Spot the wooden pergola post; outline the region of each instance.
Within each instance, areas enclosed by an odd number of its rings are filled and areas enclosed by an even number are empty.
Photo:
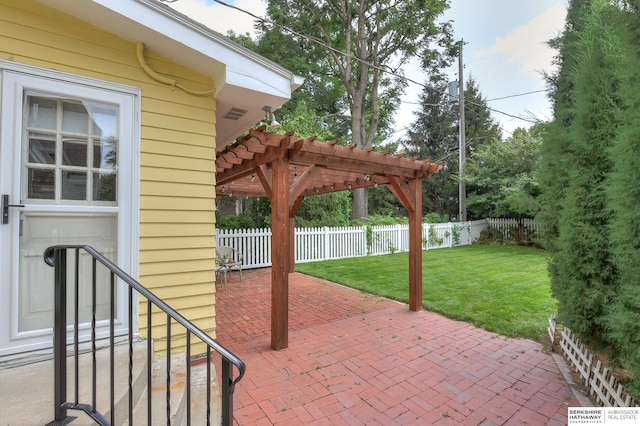
[[[423,305],[422,301],[423,297],[422,274],[422,179],[414,179],[409,181],[409,193],[413,196],[415,209],[409,212],[409,309],[412,311],[420,311]]]
[[[389,189],[394,194],[407,210],[409,218],[409,309],[412,311],[418,311],[422,309],[422,182],[421,178],[416,178],[408,180],[408,187],[401,180],[394,176],[386,176],[389,180]]]
[[[272,162],[272,195],[271,199],[272,211],[272,284],[271,311],[271,347],[275,350],[280,350],[288,347],[288,289],[291,251],[290,246],[291,239],[290,237],[291,229],[289,217],[289,162],[285,151],[283,156]]]

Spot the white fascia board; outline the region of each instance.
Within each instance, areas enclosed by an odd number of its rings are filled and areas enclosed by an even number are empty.
[[[199,23],[156,0],[86,0],[80,1],[58,0],[39,0],[44,4],[91,23],[110,32],[114,32],[131,41],[144,41],[145,34],[155,33],[153,39],[160,37],[170,42],[153,44],[149,47],[167,57],[202,73],[212,76],[211,60],[224,65],[227,70],[224,81],[219,83],[237,85],[256,90],[266,90],[266,93],[290,98],[292,92],[302,84],[301,78],[275,63],[230,40],[219,33]],[[108,10],[132,22],[120,24],[104,17]],[[207,57],[198,59],[194,52]]]
[[[228,67],[228,65],[226,75],[226,83],[233,86],[236,86],[263,93],[280,97],[290,98],[291,94],[291,84],[289,80],[270,78],[263,75],[259,76],[247,73],[245,68]]]

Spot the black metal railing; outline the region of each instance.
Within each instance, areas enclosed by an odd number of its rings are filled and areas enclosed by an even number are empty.
[[[147,332],[146,347],[146,417],[148,426],[152,424],[152,412],[163,409],[166,413],[166,424],[171,425],[171,390],[172,324],[179,324],[185,330],[180,339],[184,338],[186,364],[182,375],[186,377],[186,422],[191,425],[191,381],[192,359],[191,355],[192,337],[199,339],[206,347],[206,424],[210,425],[212,380],[211,373],[212,354],[218,353],[221,360],[221,425],[231,425],[233,420],[233,397],[234,387],[244,375],[246,368],[244,362],[186,319],[160,299],[90,246],[67,245],[49,247],[44,254],[45,263],[55,268],[54,371],[54,419],[49,425],[62,425],[70,423],[75,418],[67,415],[67,410],[81,410],[100,425],[115,425],[115,380],[116,368],[115,361],[117,293],[117,277],[127,285],[128,299],[128,334],[124,337],[128,344],[128,424],[134,424],[134,407],[135,403],[133,387],[134,319],[138,302],[134,296],[135,292],[146,299]],[[98,263],[105,267],[109,278],[108,302],[109,318],[108,332],[109,352],[108,358],[109,384],[107,409],[102,414],[98,408],[98,385],[96,354],[97,350],[97,308],[96,295]],[[91,367],[90,401],[80,401],[80,317],[80,304],[87,302],[80,300],[81,275],[80,260],[81,251],[90,255],[91,314],[89,342],[82,341],[82,345],[90,345]],[[151,387],[154,352],[151,335],[154,315],[166,320],[167,329],[166,342],[166,379],[166,390],[165,407],[152,407]],[[68,302],[67,285],[74,285],[72,297],[74,317],[72,344],[68,344],[67,307]],[[74,398],[68,398],[67,393],[67,348],[73,346],[70,364],[74,371]],[[73,279],[69,279],[67,268],[73,264]],[[67,255],[70,250],[75,253],[75,262]],[[233,380],[233,365],[238,371],[238,376]]]

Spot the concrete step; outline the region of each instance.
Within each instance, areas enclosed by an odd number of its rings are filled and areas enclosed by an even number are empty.
[[[44,425],[53,420],[54,416],[53,394],[54,390],[54,364],[52,358],[37,362],[0,368],[0,418],[0,426],[13,426]],[[128,369],[129,349],[127,344],[115,346],[115,370],[114,385],[116,424],[123,424],[128,416]],[[110,395],[109,362],[109,349],[105,348],[96,351],[96,389],[98,389],[97,407],[99,412],[106,413],[105,418],[109,419]],[[133,346],[133,382],[134,395],[137,400],[146,392],[146,342],[136,342]],[[92,353],[86,352],[79,355],[79,403],[91,403],[92,364]],[[74,357],[70,355],[67,359],[67,395],[69,401],[75,401],[75,380]],[[68,416],[78,417],[71,423],[76,426],[92,426],[96,423],[81,411],[68,409]]]
[[[186,360],[184,354],[172,355],[170,375],[170,412],[169,417],[172,425],[179,425],[189,426],[187,419],[187,393]],[[207,414],[207,381],[206,372],[207,366],[205,362],[191,367],[191,425],[205,425]],[[153,424],[166,424],[167,413],[166,408],[166,356],[154,361],[153,370],[152,385],[150,394],[152,398],[152,418]],[[215,367],[210,363],[211,375],[211,388],[210,425],[219,425],[221,417],[221,401]],[[146,425],[148,392],[140,400],[134,414],[135,425]]]
[[[194,425],[206,425],[207,397],[207,364],[203,363],[192,368],[191,414],[191,423]],[[210,414],[209,418],[211,425],[219,425],[221,421],[221,403],[220,386],[214,364],[209,364],[211,383]],[[186,412],[185,419],[184,425],[187,425],[186,420]]]
[[[26,365],[0,369],[0,426],[27,426],[44,425],[53,420],[53,360],[47,360]],[[115,425],[147,425],[147,399],[149,395],[146,388],[146,341],[134,344],[133,361],[133,393],[134,405],[133,422],[128,420],[128,345],[117,345],[115,351]],[[187,425],[186,404],[186,362],[184,354],[174,354],[171,360],[171,425]],[[153,424],[166,424],[166,357],[160,357],[153,361],[151,391]],[[192,425],[206,424],[206,363],[191,366]],[[97,385],[99,396],[96,406],[106,419],[110,419],[109,408],[110,404],[109,353],[108,349],[97,351]],[[91,403],[91,380],[92,374],[91,353],[80,355],[79,381],[80,385],[80,402]],[[215,367],[211,364],[211,425],[220,424],[220,398]],[[80,410],[68,410],[68,415],[76,418],[69,424],[73,426],[91,426],[97,424]],[[74,375],[72,358],[68,358],[68,400],[74,400]]]
[[[0,412],[2,416],[0,426],[19,426],[44,425],[53,419],[53,361],[40,361],[35,363],[0,369]]]

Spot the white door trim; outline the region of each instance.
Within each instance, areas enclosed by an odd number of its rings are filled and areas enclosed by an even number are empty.
[[[10,194],[12,205],[20,202],[20,184],[18,176],[21,172],[21,159],[23,94],[27,91],[32,91],[66,96],[118,105],[120,113],[119,117],[120,137],[118,174],[118,208],[79,206],[71,208],[67,206],[49,207],[47,211],[96,213],[116,210],[118,214],[118,266],[135,279],[139,277],[139,209],[140,187],[139,180],[140,158],[140,124],[141,92],[139,88],[11,62],[0,60],[0,194]],[[15,220],[21,209],[11,209],[10,213],[13,224],[0,225],[0,269],[2,276],[0,283],[0,324],[8,320],[9,304],[12,299],[13,278],[8,277],[11,269],[17,268],[19,221]],[[17,351],[7,343],[12,334],[7,325],[0,332],[0,357]],[[49,336],[44,339],[23,347],[18,351],[43,349],[51,345]],[[134,332],[138,331],[138,305],[134,302]],[[21,210],[32,212],[41,211],[45,206],[32,205]]]

